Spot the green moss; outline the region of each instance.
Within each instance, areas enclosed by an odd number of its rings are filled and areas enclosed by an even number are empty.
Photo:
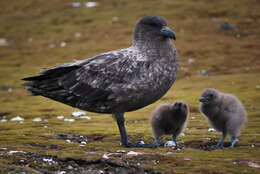
[[[260,161],[260,132],[259,128],[260,118],[260,110],[259,106],[260,98],[260,77],[259,47],[260,31],[258,26],[260,18],[258,14],[260,7],[258,2],[247,0],[237,1],[233,0],[213,1],[203,0],[197,1],[187,0],[169,1],[171,0],[139,1],[135,0],[129,1],[99,1],[99,6],[95,8],[71,8],[71,0],[57,0],[50,2],[26,0],[27,1],[0,1],[0,37],[8,40],[10,46],[0,47],[0,113],[8,112],[7,120],[18,115],[25,118],[24,123],[10,122],[0,123],[0,168],[22,168],[15,162],[20,156],[7,158],[1,156],[9,150],[20,150],[42,154],[49,154],[61,157],[73,157],[86,158],[86,152],[96,151],[93,155],[88,154],[87,157],[97,159],[101,157],[103,153],[114,152],[119,149],[131,150],[119,145],[119,136],[116,124],[111,116],[92,113],[87,114],[93,118],[90,120],[78,119],[73,123],[68,123],[55,118],[60,115],[70,118],[71,113],[77,109],[40,97],[30,97],[21,85],[21,78],[34,74],[42,68],[77,59],[86,58],[105,51],[126,47],[131,43],[133,26],[138,18],[144,15],[154,14],[164,16],[177,34],[176,44],[180,55],[180,68],[178,79],[172,88],[162,99],[151,105],[137,111],[126,114],[128,132],[132,141],[136,142],[142,140],[146,142],[153,142],[149,121],[152,110],[160,103],[179,100],[186,101],[191,107],[191,116],[196,119],[190,119],[188,128],[185,132],[186,136],[180,138],[180,143],[207,143],[209,137],[215,142],[219,140],[219,133],[206,131],[210,127],[198,109],[198,99],[203,89],[207,87],[213,87],[237,95],[245,105],[248,111],[248,122],[241,135],[238,148],[229,150],[223,150],[207,151],[191,146],[179,151],[168,148],[150,149],[130,149],[155,154],[151,156],[145,154],[140,166],[172,173],[226,173],[258,173],[257,169],[249,167],[245,164],[234,164],[234,160],[245,160]],[[88,145],[80,148],[79,143],[68,143],[57,138],[59,134],[71,134],[91,136],[98,134],[105,137],[98,141],[91,140]],[[217,28],[225,20],[236,28],[232,31],[222,31]],[[36,123],[31,120],[36,117],[40,117],[49,121]],[[207,70],[210,76],[206,77],[200,74],[201,70]],[[159,164],[151,165],[150,158],[158,160]],[[73,38],[76,32],[83,33],[81,38]],[[68,44],[65,48],[58,46],[63,40]],[[111,20],[115,16],[119,17],[118,21],[111,24]],[[48,48],[50,43],[58,44],[56,48]],[[58,149],[49,149],[50,145],[57,145]],[[29,172],[34,173],[34,168],[26,167]],[[12,88],[12,92],[5,91],[6,88]],[[171,136],[165,136],[164,141],[168,140]],[[168,152],[174,152],[174,154],[164,155]],[[195,61],[191,63],[188,62],[190,58]],[[32,42],[28,42],[28,38],[32,38]],[[140,156],[133,160],[141,160]]]

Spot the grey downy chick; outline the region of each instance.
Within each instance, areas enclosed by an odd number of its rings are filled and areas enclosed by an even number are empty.
[[[183,102],[175,102],[177,103],[169,104],[162,104],[160,105],[153,111],[151,120],[152,132],[156,145],[159,146],[160,144],[160,137],[163,135],[172,135],[172,140],[177,146],[177,139],[180,134],[185,128],[186,127],[189,115],[189,109],[187,104]]]
[[[218,144],[213,147],[218,148],[223,148],[224,146],[224,141],[227,135],[230,135],[232,139],[231,142],[230,148],[233,148],[238,141],[237,137],[239,136],[240,132],[240,130],[243,125],[247,120],[247,113],[243,105],[237,97],[231,94],[224,93],[212,88],[208,88],[204,90],[200,99],[201,104],[200,105],[200,111],[205,115],[208,120],[210,125],[215,129],[220,132],[222,132],[222,136]]]

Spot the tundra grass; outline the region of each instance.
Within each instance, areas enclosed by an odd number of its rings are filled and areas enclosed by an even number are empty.
[[[83,5],[79,8],[71,8],[71,0],[56,0],[46,3],[46,1],[20,0],[22,1],[0,1],[0,38],[6,38],[8,46],[0,46],[0,118],[7,118],[7,122],[0,123],[0,168],[8,168],[23,169],[32,173],[36,172],[33,164],[28,167],[17,164],[16,154],[9,158],[3,156],[10,150],[16,150],[41,154],[55,155],[59,157],[100,158],[105,153],[115,152],[120,149],[146,152],[141,163],[141,167],[154,169],[162,172],[183,174],[188,173],[208,174],[245,173],[259,173],[259,168],[250,166],[244,161],[251,161],[260,165],[260,104],[260,27],[260,3],[255,0],[230,0],[212,1],[204,0],[194,1],[190,0],[118,1],[113,0],[105,1],[98,1],[98,6],[93,8],[87,8]],[[93,119],[89,120],[76,118],[76,121],[71,123],[56,118],[61,115],[67,118],[72,118],[71,112],[79,110],[42,97],[31,97],[21,85],[21,79],[27,76],[33,75],[41,69],[61,63],[87,58],[106,51],[127,47],[131,44],[133,27],[137,19],[145,15],[160,15],[167,19],[170,27],[177,33],[177,41],[175,41],[179,54],[180,67],[177,81],[168,93],[157,102],[137,111],[126,114],[126,125],[131,141],[136,142],[142,140],[149,143],[153,143],[149,121],[152,110],[159,104],[164,102],[185,101],[190,105],[191,112],[188,127],[185,131],[185,136],[180,137],[180,142],[187,147],[179,151],[170,148],[148,149],[129,149],[121,147],[119,143],[120,139],[116,124],[112,117],[106,114],[86,113]],[[216,132],[208,132],[209,125],[198,109],[198,100],[203,88],[213,87],[225,92],[232,93],[239,97],[245,105],[248,112],[248,122],[242,132],[238,146],[234,149],[208,151],[197,147],[201,144],[217,142],[221,135]],[[75,135],[85,135],[91,139],[86,146],[79,146],[79,143],[69,143],[58,138],[60,134]],[[226,31],[218,28],[226,21],[235,29]],[[21,123],[8,121],[15,116],[21,116],[26,120]],[[32,118],[41,117],[43,122],[33,122]],[[82,37],[75,37],[75,33],[80,33]],[[96,136],[101,136],[101,140],[94,140]],[[151,160],[156,160],[155,164],[151,166]],[[66,43],[66,47],[61,47],[62,42]],[[170,138],[165,136],[164,141]]]

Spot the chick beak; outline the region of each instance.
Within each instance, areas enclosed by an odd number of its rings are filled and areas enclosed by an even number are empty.
[[[176,40],[176,36],[175,32],[174,32],[168,27],[163,27],[160,31],[161,35],[166,36],[164,37],[168,37],[174,40]]]
[[[204,97],[201,97],[199,100],[200,102],[205,103],[209,101],[208,98]]]

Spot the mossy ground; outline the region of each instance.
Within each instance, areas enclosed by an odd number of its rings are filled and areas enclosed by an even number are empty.
[[[101,158],[102,154],[113,152],[119,149],[147,152],[147,154],[136,157],[119,157],[131,162],[140,161],[141,167],[169,173],[198,173],[202,174],[215,173],[259,173],[259,168],[250,167],[246,161],[260,162],[260,105],[260,14],[260,3],[256,0],[225,0],[217,1],[201,0],[197,1],[189,0],[118,1],[114,0],[98,1],[99,5],[93,8],[82,7],[78,8],[71,8],[71,0],[55,0],[48,2],[44,1],[23,0],[19,1],[0,1],[0,37],[7,39],[9,46],[0,46],[0,116],[6,115],[8,120],[13,117],[18,115],[26,118],[23,124],[11,121],[0,123],[0,171],[7,171],[13,169],[35,173],[39,167],[35,164],[26,165],[16,162],[26,157],[18,153],[11,155],[7,155],[8,150],[20,150],[37,154],[55,155],[60,158],[71,157],[95,159]],[[177,80],[171,90],[160,100],[155,103],[137,111],[126,114],[128,132],[134,142],[141,140],[152,143],[149,121],[151,111],[160,103],[180,100],[185,101],[190,105],[192,117],[185,132],[186,136],[180,138],[180,142],[185,145],[185,149],[179,151],[168,148],[150,149],[130,149],[122,148],[119,144],[119,136],[116,124],[111,116],[88,113],[92,120],[78,119],[72,123],[65,122],[56,118],[59,114],[69,118],[72,112],[77,109],[40,97],[30,97],[21,85],[21,79],[27,76],[33,75],[42,68],[77,59],[86,58],[110,50],[122,48],[129,46],[132,40],[132,29],[137,19],[145,15],[152,15],[164,16],[168,21],[169,25],[177,34],[177,39],[175,43],[179,51],[180,69]],[[248,122],[240,137],[239,145],[234,149],[207,151],[202,148],[219,140],[219,133],[206,131],[209,127],[206,121],[198,110],[198,99],[202,90],[207,87],[213,87],[237,95],[245,105],[248,112]],[[58,138],[60,134],[77,135],[86,135],[90,141],[86,146],[80,148],[79,143],[68,143]],[[227,22],[233,26],[235,30],[221,31],[219,27],[223,22]],[[48,120],[48,122],[31,122],[36,116]],[[82,36],[75,39],[74,34],[80,32]],[[64,47],[59,46],[62,41],[68,44]],[[50,43],[56,44],[55,48],[49,48]],[[11,93],[5,90],[12,87]],[[164,155],[168,152],[175,152],[172,154]]]

